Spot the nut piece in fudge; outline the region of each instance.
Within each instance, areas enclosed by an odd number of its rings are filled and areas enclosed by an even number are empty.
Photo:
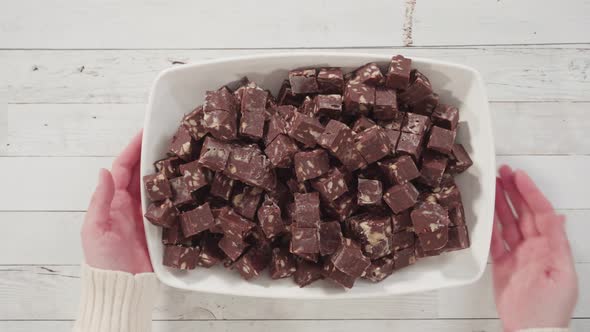
[[[211,185],[210,194],[213,196],[221,198],[225,200],[229,200],[231,196],[234,185],[234,180],[227,177],[220,172],[216,172]]]
[[[150,200],[153,201],[160,201],[172,197],[172,193],[169,182],[163,172],[158,172],[158,173],[147,175],[143,177],[143,181],[145,186],[146,191]]]
[[[337,94],[330,94],[328,95],[318,95],[314,97],[313,102],[313,115],[318,116],[326,116],[332,118],[336,118],[340,116],[342,112],[342,96]]]
[[[322,124],[314,117],[303,114],[299,112],[294,112],[289,124],[288,135],[294,139],[302,143],[307,147],[314,147],[317,141],[324,130]]]
[[[372,120],[364,116],[361,116],[354,122],[352,130],[356,133],[359,133],[363,131],[376,125],[376,123]]]
[[[423,74],[417,70],[412,70],[410,74],[410,83],[409,87],[398,95],[398,98],[402,104],[405,104],[412,107],[426,96],[433,93],[431,84],[427,77]]]
[[[412,113],[407,113],[407,115],[404,119],[403,126],[402,124],[401,131],[403,132],[415,134],[420,135],[424,134],[427,130],[430,124],[430,120],[429,117],[423,115]]]
[[[450,174],[458,174],[463,172],[473,165],[473,162],[462,144],[454,144],[452,148],[448,167]]]
[[[251,247],[246,253],[239,258],[233,266],[234,270],[235,268],[245,280],[249,280],[260,275],[260,274],[269,264],[271,260],[271,256],[269,252],[264,248],[256,247]]]
[[[414,264],[416,261],[415,247],[413,246],[406,248],[395,252],[394,257],[394,270],[398,270],[400,269]]]
[[[378,126],[374,126],[357,134],[355,138],[355,147],[361,154],[367,163],[370,164],[375,162],[383,158],[389,154],[390,150],[390,144],[382,128]]]
[[[392,89],[377,87],[375,93],[375,104],[373,110],[373,118],[380,120],[390,120],[394,119],[399,111],[398,109],[396,92]]]
[[[249,112],[260,113],[265,112],[269,94],[268,92],[258,87],[254,86],[247,86],[243,91],[241,100],[241,104],[240,108],[242,115]]]
[[[443,227],[433,232],[429,232],[418,234],[418,238],[420,243],[421,248],[426,252],[429,252],[441,249],[445,247],[448,241],[448,235],[449,227]]]
[[[352,82],[347,83],[345,89],[343,98],[344,110],[347,114],[358,115],[368,115],[371,110],[372,110],[375,103],[375,87],[369,85],[350,81]]]
[[[165,245],[164,250],[163,265],[174,268],[184,270],[190,270],[195,268],[196,266],[199,252],[199,248],[187,247],[172,245]]]
[[[455,130],[457,126],[459,119],[459,112],[457,108],[453,106],[445,104],[440,103],[434,110],[432,116],[433,121],[436,125],[449,130]]]
[[[203,106],[199,106],[191,112],[185,115],[182,120],[182,124],[189,132],[193,138],[197,141],[204,137],[207,133],[207,129],[204,127],[203,122],[204,114],[203,110]]]
[[[465,249],[470,247],[470,242],[467,228],[464,224],[463,226],[450,227],[448,231],[448,241],[445,247],[445,251],[453,251],[458,250]]]
[[[264,152],[268,156],[270,161],[274,167],[282,168],[286,168],[291,166],[293,162],[293,157],[299,150],[295,142],[289,137],[280,133],[270,144],[268,144]]]
[[[371,264],[364,273],[363,278],[369,280],[373,282],[379,282],[383,280],[389,276],[394,272],[394,258],[390,255],[371,262]]]
[[[173,226],[177,222],[177,218],[179,213],[177,209],[174,205],[171,200],[167,199],[160,203],[150,203],[144,216],[149,221],[153,224],[157,226],[168,228]]]
[[[328,173],[320,177],[313,180],[311,185],[321,196],[324,200],[328,201],[332,201],[339,197],[348,191],[348,187],[346,181],[345,176],[340,170],[336,168],[332,168]]]
[[[242,113],[239,130],[240,135],[247,137],[253,140],[258,140],[263,138],[264,133],[265,117],[265,113],[262,111],[252,111],[248,112]]]
[[[397,214],[405,210],[414,206],[417,200],[419,193],[417,189],[410,183],[407,183],[394,185],[387,190],[383,196],[383,199],[392,210],[393,212]]]
[[[282,219],[280,207],[272,200],[267,198],[258,210],[257,215],[259,223],[266,238],[271,239],[277,236],[285,231],[286,229],[285,225]]]
[[[385,85],[388,87],[393,89],[404,90],[408,87],[410,79],[411,65],[411,59],[403,57],[402,55],[397,55],[392,57],[387,72]]]
[[[185,164],[180,165],[179,169],[181,174],[185,179],[187,185],[191,191],[195,191],[207,185],[208,181],[204,170],[199,162],[200,161],[192,161],[192,162]]]
[[[428,141],[427,148],[450,156],[456,135],[456,131],[448,130],[437,126],[433,126],[430,133],[430,137]]]
[[[445,157],[436,153],[429,152],[424,154],[422,161],[422,167],[420,171],[421,175],[419,181],[431,187],[436,187],[440,185],[443,175],[447,166],[448,158]]]
[[[293,275],[297,269],[297,263],[295,259],[289,251],[285,248],[275,248],[272,250],[272,254],[270,266],[270,275],[271,279],[279,279],[289,277]]]
[[[319,138],[318,142],[321,146],[329,151],[340,160],[345,167],[350,171],[356,170],[365,166],[366,162],[358,150],[354,146],[354,142],[355,134],[350,128],[343,123],[335,120],[330,120],[325,129]]]
[[[362,83],[375,86],[383,83],[385,79],[380,69],[376,63],[372,62],[362,66],[354,71],[355,76],[354,80]]]
[[[301,228],[296,226],[291,228],[292,237],[291,238],[290,248],[290,252],[296,255],[307,254],[316,254],[320,252],[319,233],[317,228]]]
[[[351,237],[358,241],[365,256],[372,260],[382,257],[391,253],[391,238],[393,234],[392,229],[391,221],[390,217],[365,214],[362,214],[351,217],[346,221]]]
[[[180,222],[184,236],[187,237],[195,235],[207,230],[215,225],[214,219],[209,206],[209,203],[206,203],[196,208],[185,212],[180,215]]]
[[[189,181],[185,177],[181,176],[176,178],[170,179],[170,183],[172,192],[173,193],[173,197],[172,201],[175,206],[181,206],[189,204],[194,202],[194,198],[192,195],[192,189],[189,185]]]
[[[343,287],[348,288],[352,288],[357,277],[353,277],[343,272],[336,268],[334,264],[330,261],[326,261],[323,266],[322,272],[325,278]]]
[[[233,196],[231,200],[231,203],[237,213],[248,219],[253,220],[256,215],[257,210],[262,196],[262,189],[259,188],[242,185],[235,191]]]
[[[305,151],[299,152],[294,155],[294,166],[296,175],[299,182],[316,178],[328,172],[330,167],[328,155],[326,151],[322,149],[317,149],[312,151]]]
[[[319,240],[320,254],[323,256],[330,255],[336,252],[336,251],[340,246],[343,240],[342,232],[340,223],[337,221],[330,221],[326,222],[321,222],[319,229]]]
[[[297,269],[293,276],[295,283],[301,287],[304,287],[314,282],[323,278],[322,267],[320,264],[315,263],[300,259],[297,263]]]
[[[222,171],[225,169],[231,150],[231,146],[214,138],[210,137],[206,137],[203,144],[200,155],[199,159],[199,163],[203,166],[217,172]]]
[[[376,205],[381,204],[381,201],[383,192],[382,183],[378,180],[365,179],[359,178],[358,181],[358,205]]]
[[[339,68],[329,67],[327,68],[320,68],[317,77],[317,81],[320,93],[325,94],[342,94],[343,91],[344,79],[342,70]]]
[[[422,140],[423,136],[405,132],[401,132],[398,142],[396,150],[398,154],[408,155],[412,157],[416,162],[419,161],[422,151]]]
[[[364,256],[359,245],[350,239],[344,239],[339,249],[331,256],[330,261],[334,264],[335,268],[352,277],[359,278],[370,265],[370,259]]]
[[[195,142],[189,132],[184,126],[180,126],[170,142],[169,149],[173,154],[184,160],[188,161],[192,157],[193,149],[195,149]]]
[[[307,193],[303,194],[297,193],[294,195],[295,205],[295,211],[294,216],[298,227],[309,228],[317,228],[320,222],[320,204],[319,195],[316,191],[312,193]]]
[[[319,89],[317,80],[316,71],[315,69],[299,69],[297,70],[291,70],[288,75],[291,89],[294,94],[305,94],[318,93]]]
[[[414,229],[417,234],[430,233],[435,232],[450,225],[450,221],[447,210],[437,203],[429,202],[420,202],[411,213],[411,217]]]
[[[410,156],[403,155],[394,159],[389,159],[383,160],[378,163],[379,168],[384,176],[393,184],[401,184],[406,183],[410,181],[419,177],[420,173],[417,168],[413,160]]]
[[[170,179],[181,175],[179,171],[179,166],[183,161],[179,158],[175,156],[170,157],[156,161],[154,164],[156,171],[164,173],[165,176]]]

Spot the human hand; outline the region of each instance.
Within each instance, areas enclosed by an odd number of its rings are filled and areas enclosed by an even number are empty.
[[[575,306],[578,294],[577,276],[571,251],[564,227],[565,216],[556,215],[551,204],[525,172],[520,170],[514,172],[506,165],[500,168],[500,177],[496,182],[495,222],[492,236],[491,251],[493,262],[493,277],[496,306],[505,330],[512,331],[529,328],[552,328],[567,327]],[[513,204],[515,215],[509,205],[508,200]]]
[[[83,250],[87,264],[96,268],[127,272],[134,274],[153,271],[146,244],[140,201],[140,183],[139,162],[141,150],[142,132],[139,132],[112,165],[112,173],[105,169],[100,169],[98,184],[89,205],[81,232]]]

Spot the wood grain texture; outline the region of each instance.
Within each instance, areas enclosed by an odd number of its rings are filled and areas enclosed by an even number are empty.
[[[145,107],[141,104],[8,104],[6,113],[7,117],[6,127],[0,129],[4,134],[0,135],[0,156],[116,156],[143,124]],[[491,103],[496,150],[497,154],[504,155],[532,154],[536,155],[557,154],[590,154],[590,111],[590,103],[551,102],[545,103],[502,103]]]
[[[206,320],[221,319],[225,320],[296,319],[449,319],[472,318],[497,318],[493,300],[490,265],[482,278],[471,286],[385,298],[346,300],[331,301],[327,300],[284,300],[208,295],[177,290],[162,285],[152,317],[157,320]],[[76,318],[80,284],[80,268],[76,266],[8,266],[0,266],[0,320],[32,319],[37,320],[61,319],[70,320]],[[590,318],[590,264],[577,264],[576,268],[579,275],[580,285],[580,296],[573,318]],[[56,299],[51,303],[46,299]]]
[[[109,167],[112,162],[113,157],[87,157],[83,158],[71,157],[0,157],[0,167],[3,171],[0,175],[0,183],[12,190],[0,192],[0,211],[84,211],[95,186],[98,170],[102,167]],[[586,209],[590,208],[590,177],[581,176],[590,168],[590,156],[498,156],[497,161],[499,165],[505,163],[528,171],[558,209]],[[558,178],[547,174],[561,174]]]
[[[0,74],[3,78],[0,89],[5,91],[8,103],[146,103],[149,89],[158,72],[178,62],[190,62],[256,53],[296,52],[301,50],[283,50],[143,50],[121,51],[102,50],[92,51],[0,51],[0,63],[9,64],[0,67]],[[409,56],[431,58],[460,63],[473,67],[480,71],[487,85],[490,101],[590,101],[587,91],[590,86],[590,49],[584,44],[583,48],[432,48],[340,49],[329,51],[342,52],[365,52],[383,54],[403,54]]]

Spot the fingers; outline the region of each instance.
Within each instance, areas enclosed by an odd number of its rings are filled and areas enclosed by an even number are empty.
[[[555,250],[557,250],[562,254],[569,255],[571,258],[571,250],[569,242],[566,231],[564,226],[565,222],[565,216],[561,215],[556,215],[552,213],[542,214],[536,216],[535,220],[540,231],[542,235],[543,235],[549,239],[551,244]]]
[[[521,232],[524,238],[537,236],[539,234],[535,224],[532,211],[516,187],[514,180],[514,173],[508,166],[504,165],[499,170],[501,182],[504,189],[518,216],[519,220],[518,224]]]
[[[89,223],[101,227],[103,224],[108,222],[110,218],[110,213],[111,205],[115,192],[113,179],[111,173],[105,169],[101,169],[99,172],[99,179],[98,184],[92,197],[89,205],[85,220],[85,223]]]
[[[497,220],[502,226],[502,234],[506,242],[510,248],[515,248],[522,240],[522,235],[519,228],[512,210],[507,202],[504,189],[500,180],[496,179],[496,188],[495,209]]]
[[[554,211],[552,205],[549,201],[543,194],[532,180],[527,173],[521,170],[514,171],[514,180],[517,188],[521,194],[527,204],[530,208],[535,214],[548,213],[553,213]]]
[[[500,227],[500,222],[495,215],[494,220],[491,242],[490,251],[493,261],[496,262],[502,258],[507,252],[506,247],[505,249],[504,241]]]
[[[140,167],[140,163],[137,163],[134,167],[130,175],[131,179],[128,188],[128,190],[133,199],[134,199],[138,202],[142,201],[141,200],[140,194],[141,186]]]
[[[140,132],[134,136],[129,144],[115,160],[112,167],[112,171],[116,189],[126,189],[129,185],[135,165],[139,163],[141,153],[142,133],[141,129]]]

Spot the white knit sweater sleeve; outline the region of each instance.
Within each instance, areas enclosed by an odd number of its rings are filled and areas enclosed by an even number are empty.
[[[534,328],[530,329],[526,329],[517,331],[518,332],[569,332],[569,328]]]
[[[98,269],[82,264],[82,288],[79,315],[75,323],[73,332],[151,332],[151,315],[158,287],[158,281],[153,273],[145,273],[134,275],[125,272],[111,271]]]

